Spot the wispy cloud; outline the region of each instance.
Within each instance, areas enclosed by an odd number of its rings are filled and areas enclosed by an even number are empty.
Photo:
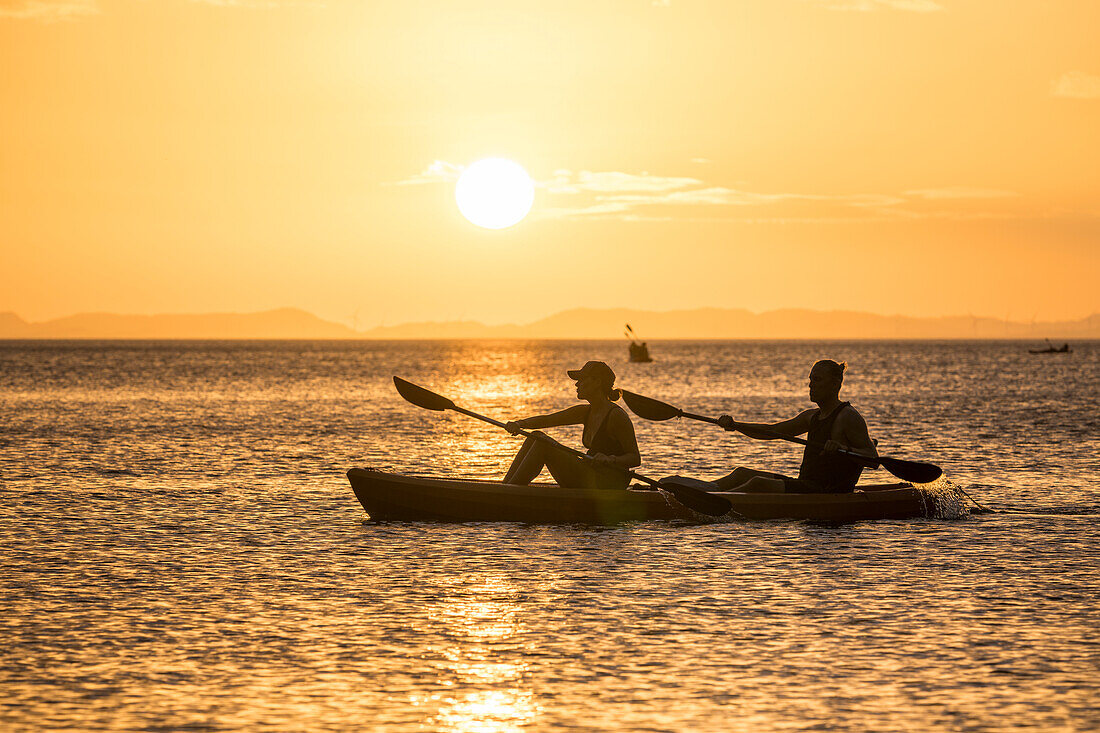
[[[0,0],[0,18],[32,20],[43,22],[54,22],[71,20],[99,13],[100,9],[96,0]]]
[[[832,194],[789,192],[762,192],[720,185],[689,176],[667,176],[617,171],[574,171],[560,169],[535,184],[542,193],[542,200],[533,215],[543,219],[617,219],[625,221],[663,221],[673,219],[684,221],[802,222],[879,221],[913,219],[955,219],[1010,218],[1016,215],[1008,211],[976,211],[962,203],[968,200],[987,200],[1019,197],[1018,193],[1001,189],[955,186],[906,190],[900,193],[866,193]],[[463,166],[436,159],[419,173],[388,185],[454,184],[463,171]],[[944,205],[934,211],[928,208],[937,202]]]
[[[538,185],[554,196],[561,205],[544,209],[541,215],[554,218],[595,217],[617,216],[629,219],[639,219],[638,210],[659,207],[734,207],[769,206],[783,203],[804,202],[851,207],[888,207],[905,202],[904,198],[890,195],[872,194],[831,195],[792,193],[762,193],[709,184],[692,177],[655,176],[648,173],[601,172],[557,170],[551,179]]]
[[[1051,83],[1051,92],[1053,96],[1083,99],[1100,99],[1100,76],[1088,74],[1080,71],[1072,71],[1064,74],[1058,79]]]
[[[903,195],[926,199],[985,199],[1011,197],[1018,196],[1018,193],[1003,190],[961,187],[945,187],[932,189],[920,189],[905,191]]]
[[[604,193],[619,192],[665,192],[692,186],[702,185],[702,181],[688,177],[669,177],[655,176],[648,173],[634,174],[618,172],[601,172],[581,171],[575,174],[567,170],[556,170],[551,179],[540,184],[553,193],[566,194],[588,192]]]
[[[891,10],[926,13],[943,10],[942,6],[932,0],[812,0],[818,4],[830,10],[857,12],[868,12],[885,9]]]
[[[390,185],[415,185],[457,181],[465,167],[440,160],[435,160],[421,172],[406,179],[398,181]]]

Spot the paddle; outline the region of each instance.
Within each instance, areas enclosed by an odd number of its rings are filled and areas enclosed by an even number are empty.
[[[873,467],[880,466],[895,476],[909,482],[924,484],[930,483],[940,478],[943,472],[940,468],[932,464],[898,459],[879,456],[876,462],[852,451],[839,448],[838,452],[853,457]],[[633,412],[644,419],[661,422],[678,416],[719,425],[719,420],[710,417],[689,413],[666,403],[634,393],[622,390],[623,400]],[[752,427],[752,431],[799,444],[823,447],[824,444],[763,429]],[[735,422],[733,426],[746,426]]]
[[[717,491],[718,487],[708,482],[678,477],[657,481],[627,469],[621,469],[635,479],[669,492],[683,505],[695,511],[712,516],[722,516],[730,512],[732,505],[725,498],[708,493],[708,489]],[[395,376],[393,380],[398,392],[409,402],[421,408],[437,411],[452,410],[507,430],[504,423],[457,406],[450,399]],[[520,434],[546,442],[557,449],[590,461],[597,462],[591,456],[563,445],[543,434],[519,429]]]

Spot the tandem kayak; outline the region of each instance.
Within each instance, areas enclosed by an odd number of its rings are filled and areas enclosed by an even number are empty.
[[[552,484],[511,485],[496,481],[399,475],[370,469],[354,468],[346,472],[356,497],[374,521],[515,522],[539,524],[572,523],[604,525],[630,521],[688,519],[698,516],[660,492],[648,488],[610,489],[567,488]],[[780,494],[715,492],[732,503],[731,518],[762,519],[788,519],[845,522],[870,519],[898,519],[942,516],[933,494],[905,483],[863,485],[851,494]]]

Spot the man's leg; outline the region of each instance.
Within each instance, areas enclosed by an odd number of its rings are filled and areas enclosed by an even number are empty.
[[[780,474],[752,469],[744,467],[738,467],[728,475],[713,482],[718,485],[722,491],[735,491],[739,492],[745,490],[741,487],[757,478],[777,480],[781,481],[785,477]]]
[[[736,491],[746,493],[786,493],[785,477],[774,474],[769,475],[759,475],[752,478],[737,488]]]

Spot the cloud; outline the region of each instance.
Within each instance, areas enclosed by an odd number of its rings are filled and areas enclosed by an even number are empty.
[[[669,177],[653,176],[647,173],[633,174],[618,172],[600,172],[580,171],[576,175],[566,170],[557,170],[549,181],[539,183],[553,193],[566,194],[588,192],[604,193],[627,192],[658,192],[674,190],[694,185],[702,185],[702,181],[687,177]]]
[[[1083,99],[1100,99],[1100,76],[1088,74],[1080,71],[1072,71],[1064,74],[1050,85],[1052,96]]]
[[[787,193],[759,193],[721,187],[707,187],[707,188],[673,191],[654,195],[620,195],[599,197],[601,201],[626,203],[633,206],[656,205],[713,205],[736,206],[757,206],[796,201],[829,202],[842,205],[862,207],[877,206],[889,206],[901,203],[905,200],[894,196],[873,194],[833,195]]]
[[[54,22],[70,20],[100,13],[97,0],[0,0],[0,18],[5,18],[35,20],[43,22]]]
[[[1018,193],[1003,190],[960,187],[945,187],[933,189],[921,189],[905,191],[903,195],[926,199],[978,199],[999,198],[1019,196]]]
[[[535,181],[543,199],[532,215],[542,219],[617,219],[625,221],[666,221],[674,218],[679,221],[803,222],[894,221],[909,219],[955,219],[1013,218],[1020,214],[1009,211],[988,212],[950,208],[929,211],[929,202],[1001,199],[1021,196],[1016,192],[999,189],[956,186],[905,190],[901,193],[866,193],[832,194],[787,192],[762,192],[720,185],[687,176],[662,176],[646,172],[596,171],[558,169],[546,180]],[[464,169],[461,165],[435,159],[420,173],[388,185],[455,184]]]
[[[869,12],[882,9],[925,13],[943,10],[942,6],[932,0],[813,0],[818,4],[829,10],[863,12]]]
[[[457,181],[464,167],[441,160],[434,160],[425,170],[420,173],[389,185],[415,185]]]
[[[772,206],[784,203],[813,203],[846,207],[879,208],[892,207],[905,202],[903,197],[880,194],[856,194],[836,195],[789,193],[763,193],[707,184],[699,179],[688,177],[655,176],[648,173],[634,174],[612,171],[598,172],[557,170],[550,180],[538,184],[553,196],[577,199],[573,205],[544,208],[542,215],[549,218],[600,217],[614,216],[630,220],[641,220],[636,210],[653,207],[729,207]]]

